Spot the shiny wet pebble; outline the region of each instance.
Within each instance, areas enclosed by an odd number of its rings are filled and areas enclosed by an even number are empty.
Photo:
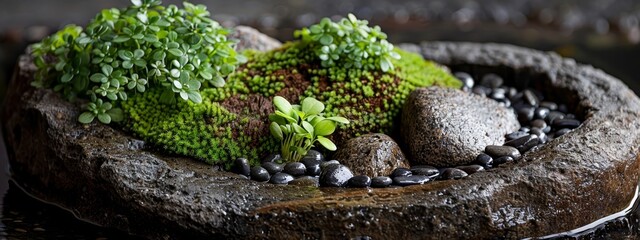
[[[552,122],[552,126],[556,129],[568,128],[569,129],[574,129],[580,126],[581,122],[579,120],[573,119],[568,119],[564,118],[566,119],[557,119]]]
[[[284,164],[281,164],[273,162],[266,162],[261,164],[262,167],[267,170],[269,174],[275,174],[279,172],[282,172]]]
[[[320,168],[323,169],[330,165],[336,164],[340,164],[340,162],[336,160],[331,160],[327,161],[324,161],[320,163]]]
[[[251,178],[252,179],[256,181],[265,182],[263,181],[268,181],[270,178],[271,177],[268,171],[264,168],[260,166],[256,166],[252,167],[250,172]]]
[[[282,160],[282,158],[280,154],[269,154],[261,160],[261,163],[272,162],[280,163]]]
[[[376,188],[382,188],[387,187],[392,184],[393,180],[389,177],[385,176],[379,176],[371,179],[371,185],[369,186]]]
[[[508,146],[489,145],[485,147],[485,153],[489,155],[495,159],[496,158],[504,156],[509,156],[513,158],[514,159],[518,159],[521,157],[521,153],[514,147]]]
[[[500,165],[506,163],[515,161],[513,160],[515,159],[510,156],[501,156],[503,157],[499,157],[495,159],[494,158],[493,164],[494,162],[494,166]]]
[[[294,177],[289,174],[280,172],[275,174],[270,178],[269,183],[278,184],[286,184],[295,179],[294,178]]]
[[[245,158],[237,158],[233,163],[232,167],[231,168],[231,172],[246,176],[249,176],[250,174],[250,166],[249,161]]]
[[[306,159],[312,159],[318,161],[324,161],[324,156],[319,151],[311,149],[307,153],[303,158],[303,160]]]
[[[476,158],[474,162],[475,163],[485,168],[485,169],[490,168],[493,166],[493,158],[487,154],[483,153],[480,153]]]
[[[295,177],[298,176],[304,175],[306,172],[306,168],[304,164],[300,162],[288,162],[284,167],[284,168],[283,172],[291,175]]]
[[[393,170],[390,176],[393,178],[403,176],[408,176],[412,175],[412,171],[406,168],[397,168]]]
[[[363,175],[359,175],[351,178],[347,181],[347,186],[356,188],[369,187],[371,184],[371,178],[367,176]]]
[[[484,171],[485,169],[483,166],[474,164],[474,165],[459,166],[455,168],[462,170],[468,174],[473,174],[480,171]]]
[[[439,170],[436,168],[431,166],[425,165],[417,165],[419,166],[415,166],[411,167],[410,172],[411,170],[412,175],[421,175],[431,177],[437,177],[435,176],[439,175]]]
[[[315,176],[319,175],[321,171],[320,165],[321,163],[322,162],[313,158],[303,158],[301,161],[301,163],[303,163],[306,169],[306,175]]]

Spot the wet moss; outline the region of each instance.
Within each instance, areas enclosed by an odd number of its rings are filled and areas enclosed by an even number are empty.
[[[158,102],[160,92],[151,92],[131,97],[122,107],[128,117],[125,128],[145,140],[170,152],[198,158],[212,164],[227,164],[237,157],[248,157],[254,164],[264,155],[278,150],[277,144],[268,133],[268,115],[272,110],[271,100],[276,94],[297,103],[303,97],[313,97],[325,103],[327,115],[338,115],[346,117],[351,120],[351,124],[342,127],[333,135],[333,139],[338,145],[348,139],[365,133],[376,132],[388,133],[391,129],[393,122],[411,91],[418,87],[436,85],[452,87],[460,87],[460,82],[435,64],[424,60],[418,55],[396,49],[402,58],[392,63],[397,67],[392,71],[386,72],[357,69],[347,69],[339,67],[322,68],[313,54],[299,43],[286,43],[282,48],[267,52],[247,51],[249,61],[227,77],[227,85],[222,88],[202,88],[203,103],[180,102],[172,105],[164,105]]]

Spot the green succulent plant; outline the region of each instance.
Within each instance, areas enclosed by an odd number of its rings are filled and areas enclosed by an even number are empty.
[[[330,117],[324,117],[322,112],[325,110],[325,105],[314,98],[310,97],[305,98],[301,101],[301,105],[292,105],[284,98],[276,95],[273,100],[276,109],[274,114],[269,115],[270,125],[270,131],[273,137],[281,142],[281,154],[285,160],[293,162],[301,159],[316,142],[331,151],[336,151],[336,146],[327,136],[331,135],[336,129],[337,124],[349,124],[349,120],[343,117],[336,116]]]
[[[32,55],[38,70],[32,85],[38,87],[50,87],[72,100],[79,96],[91,100],[78,120],[83,123],[91,123],[96,116],[103,123],[121,120],[122,117],[113,115],[119,113],[120,102],[127,100],[129,95],[144,92],[151,88],[162,88],[161,102],[168,103],[175,102],[176,97],[198,103],[202,101],[200,90],[202,86],[222,87],[225,83],[224,77],[234,71],[238,64],[245,62],[246,58],[234,51],[234,42],[226,38],[229,31],[210,18],[205,6],[183,2],[183,10],[174,5],[162,6],[160,0],[131,0],[132,5],[124,9],[104,9],[88,25],[86,29],[73,25],[68,26],[57,33],[32,46]],[[97,106],[110,106],[109,111],[103,111]]]
[[[337,22],[333,22],[328,18],[323,19],[317,24],[297,31],[293,34],[305,43],[310,45],[316,55],[321,61],[322,67],[329,67],[338,65],[342,65],[346,68],[354,68],[372,70],[381,70],[385,72],[393,70],[392,60],[400,59],[400,55],[393,51],[394,46],[386,40],[388,35],[381,31],[380,26],[369,27],[367,20],[359,20],[352,14],[348,14],[348,18],[344,18]]]

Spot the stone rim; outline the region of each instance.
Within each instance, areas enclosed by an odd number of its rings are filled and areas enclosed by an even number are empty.
[[[3,117],[3,124],[13,177],[21,186],[36,196],[72,210],[79,217],[102,226],[112,227],[151,238],[166,237],[184,238],[201,237],[300,238],[304,237],[327,238],[370,236],[374,238],[437,238],[444,236],[455,238],[487,238],[499,236],[509,238],[536,237],[574,229],[625,208],[633,197],[639,175],[638,147],[640,143],[640,100],[620,81],[598,70],[555,55],[507,45],[463,43],[432,42],[402,47],[420,52],[426,57],[457,70],[469,70],[476,74],[492,71],[523,80],[517,84],[531,84],[535,86],[554,86],[546,92],[576,108],[579,117],[586,119],[581,127],[523,156],[525,163],[474,174],[462,180],[451,180],[401,188],[373,189],[320,189],[291,186],[280,186],[243,179],[231,173],[214,171],[212,167],[189,159],[159,155],[139,147],[136,140],[110,127],[94,124],[87,131],[76,122],[77,108],[46,90],[35,90],[28,87],[30,66],[27,57],[23,57],[5,102]],[[562,195],[567,188],[579,194],[573,196]]]

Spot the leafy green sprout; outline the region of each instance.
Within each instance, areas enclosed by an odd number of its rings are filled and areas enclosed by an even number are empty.
[[[369,27],[367,20],[359,20],[352,14],[348,14],[348,18],[344,18],[337,22],[333,22],[328,18],[322,19],[319,23],[308,28],[304,28],[295,32],[294,36],[300,38],[302,42],[309,44],[314,50],[314,52],[321,61],[322,67],[329,67],[343,64],[345,68],[355,68],[371,70],[381,70],[385,72],[393,70],[392,59],[400,59],[400,55],[393,50],[394,46],[386,40],[388,35],[381,31],[380,26]]]
[[[331,151],[335,151],[337,147],[327,136],[331,135],[336,129],[337,124],[349,124],[349,120],[343,117],[336,116],[330,117],[324,117],[322,112],[325,108],[324,104],[312,97],[308,97],[302,100],[301,105],[292,105],[284,98],[276,95],[273,100],[276,109],[274,114],[268,115],[271,122],[270,129],[271,135],[281,142],[281,155],[288,161],[294,162],[300,160],[316,142]]]
[[[164,90],[159,100],[163,103],[172,103],[179,99],[200,103],[202,99],[200,92],[202,86],[221,87],[225,85],[224,77],[233,72],[238,64],[246,62],[246,58],[234,51],[235,43],[225,37],[229,31],[210,18],[205,6],[183,2],[183,10],[174,5],[163,7],[160,0],[131,0],[132,5],[124,9],[104,9],[84,29],[74,25],[70,25],[39,43],[33,45],[31,54],[38,69],[32,86],[52,88],[63,94],[67,99],[72,100],[78,97],[90,99],[92,104],[88,104],[78,120],[83,123],[92,122],[96,117],[103,123],[122,120],[120,116],[112,115],[119,111],[120,101],[126,101],[131,94],[143,93],[150,88],[160,88]]]

